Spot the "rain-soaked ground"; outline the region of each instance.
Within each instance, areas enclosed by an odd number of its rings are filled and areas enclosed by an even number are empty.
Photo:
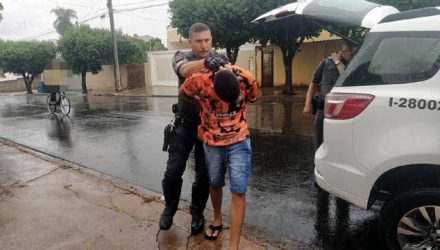
[[[385,249],[377,228],[377,215],[351,206],[317,190],[314,183],[313,168],[313,148],[311,140],[311,131],[312,121],[304,119],[302,115],[303,93],[292,97],[266,96],[260,97],[257,103],[249,106],[248,119],[252,132],[253,162],[253,170],[247,199],[246,228],[248,232],[258,231],[260,239],[269,239],[281,242],[287,248],[350,249]],[[162,145],[163,128],[172,118],[170,107],[177,98],[167,97],[85,96],[78,94],[70,95],[73,108],[69,117],[60,114],[49,116],[46,106],[46,96],[40,95],[27,96],[21,95],[0,95],[0,137],[11,140],[38,150],[111,175],[157,192],[161,192],[161,185],[167,154],[161,151]],[[193,177],[193,159],[189,159],[188,171],[185,171],[182,198],[189,201],[191,184]],[[229,193],[225,189],[224,212],[227,214]]]

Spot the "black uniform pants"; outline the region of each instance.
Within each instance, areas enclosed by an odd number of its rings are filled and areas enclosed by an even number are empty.
[[[190,212],[193,214],[195,213],[202,214],[209,196],[209,184],[203,147],[203,143],[197,138],[197,124],[195,123],[187,124],[181,123],[176,125],[174,137],[169,146],[169,155],[162,185],[166,203],[166,205],[177,209],[178,203],[180,199],[180,195],[183,181],[182,176],[184,172],[189,155],[194,147],[195,171],[195,180],[192,186],[192,196]]]
[[[316,114],[315,113],[314,128],[314,133],[313,137],[315,152],[316,152],[319,147],[323,142],[323,135],[324,117],[325,119],[324,110],[319,108],[318,107]]]

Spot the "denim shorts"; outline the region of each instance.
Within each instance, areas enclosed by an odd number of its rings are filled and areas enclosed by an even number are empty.
[[[230,191],[233,193],[238,193],[242,194],[246,193],[251,169],[251,159],[252,157],[251,142],[248,137],[246,140],[226,146],[211,146],[204,144],[205,157],[209,178],[210,185],[214,187],[221,187],[225,186],[225,175],[227,169],[230,181]]]

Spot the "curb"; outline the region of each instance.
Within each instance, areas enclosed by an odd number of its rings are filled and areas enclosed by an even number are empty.
[[[161,194],[133,184],[128,183],[128,182],[101,172],[92,169],[83,165],[72,162],[68,160],[16,142],[6,138],[0,137],[0,143],[14,148],[43,160],[60,165],[62,167],[69,169],[75,170],[92,178],[97,180],[106,182],[115,187],[146,200],[154,200],[163,203]],[[254,228],[252,225],[247,227],[243,227],[242,236],[248,240],[253,242],[258,245],[263,246],[267,249],[290,249],[293,247],[300,250],[307,249],[317,249],[301,242],[286,241],[286,239],[279,238],[258,228]],[[179,210],[189,214],[189,209],[190,201],[180,199]],[[207,207],[205,210],[205,218],[213,218],[213,211]],[[227,214],[223,214],[225,220],[229,225],[229,217]]]
[[[23,152],[34,156],[40,159],[53,163],[57,164],[64,167],[78,171],[89,176],[89,177],[93,177],[101,181],[107,182],[114,186],[130,193],[147,199],[161,197],[161,194],[129,183],[116,177],[111,176],[107,174],[94,170],[80,164],[75,163],[57,156],[49,154],[40,150],[36,149],[30,147],[13,141],[2,137],[0,137],[0,142],[6,145],[17,149]]]

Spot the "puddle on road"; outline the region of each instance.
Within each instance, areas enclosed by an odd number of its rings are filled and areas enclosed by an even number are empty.
[[[255,227],[281,240],[301,242],[305,245],[326,249],[382,249],[381,240],[376,229],[377,215],[359,209],[338,204],[334,197],[321,195],[314,184],[313,163],[313,148],[311,134],[313,120],[305,120],[302,115],[303,100],[296,98],[265,97],[248,108],[248,120],[251,131],[251,138],[253,149],[253,170],[249,189],[246,222],[250,227]],[[163,175],[167,154],[160,152],[164,126],[172,116],[170,107],[175,102],[176,98],[135,98],[107,96],[75,96],[71,98],[73,108],[71,117],[63,117],[59,114],[51,119],[44,104],[44,96],[28,99],[21,97],[8,97],[0,102],[0,125],[3,129],[3,136],[10,136],[35,147],[147,188],[152,190],[161,191],[160,181]],[[193,159],[189,159],[181,197],[188,199],[193,177]],[[224,208],[229,206],[227,191],[225,189]]]

